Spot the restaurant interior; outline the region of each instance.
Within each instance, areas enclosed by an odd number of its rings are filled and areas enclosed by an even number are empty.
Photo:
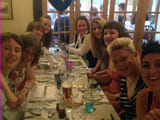
[[[72,43],[74,38],[73,36],[75,29],[75,19],[82,14],[87,16],[90,21],[92,18],[92,13],[96,13],[98,16],[102,16],[108,21],[118,21],[117,16],[118,14],[122,14],[124,16],[124,20],[123,25],[126,29],[128,33],[130,33],[131,37],[134,42],[136,49],[140,51],[143,41],[146,42],[147,37],[149,37],[153,40],[160,41],[159,38],[160,33],[159,13],[160,15],[159,4],[160,6],[159,0],[147,0],[143,1],[139,0],[97,0],[99,1],[93,0],[72,0],[71,4],[67,8],[62,11],[56,10],[54,6],[49,1],[51,0],[43,0],[25,1],[25,3],[19,0],[15,0],[17,1],[12,1],[12,14],[10,18],[5,18],[5,17],[1,19],[1,32],[8,32],[6,31],[14,32],[18,34],[20,34],[26,30],[27,25],[30,21],[37,20],[40,16],[48,14],[51,18],[52,20],[51,25],[53,30],[54,30],[54,23],[57,17],[58,21],[58,26],[59,28],[57,32],[58,33],[53,32],[53,34],[59,35],[57,39],[60,39],[60,33],[64,31],[60,31],[60,13],[62,12],[70,18],[69,21],[69,28],[71,29],[66,29],[65,33],[70,33],[70,43]],[[125,3],[125,8],[123,11],[119,11],[119,6],[118,8],[119,3]],[[92,10],[93,7],[97,8],[96,12]],[[137,16],[135,18],[135,14],[136,12]],[[148,15],[147,20],[146,19],[146,15],[147,17]],[[134,21],[133,23],[133,19],[134,17]],[[18,26],[20,27],[15,27]]]
[[[129,108],[127,115],[123,117],[123,112],[121,108],[117,108],[117,102],[123,95],[119,93],[109,97],[108,94],[103,91],[109,89],[102,86],[111,84],[113,79],[105,76],[100,79],[96,76],[103,74],[100,70],[111,76],[111,74],[117,72],[116,64],[120,59],[116,58],[114,60],[114,45],[116,46],[116,42],[108,44],[105,43],[105,37],[101,37],[104,42],[102,49],[106,51],[104,56],[102,51],[98,51],[99,47],[95,47],[98,42],[94,44],[90,42],[89,46],[84,46],[89,48],[87,55],[83,55],[79,52],[71,52],[73,43],[75,42],[75,35],[78,30],[76,19],[84,15],[88,23],[88,31],[84,34],[91,40],[99,40],[97,39],[93,39],[94,33],[94,28],[93,30],[94,23],[99,24],[97,21],[95,23],[96,18],[103,18],[104,22],[103,28],[101,28],[104,33],[106,24],[114,21],[123,28],[128,37],[122,35],[122,39],[128,44],[127,49],[131,49],[127,52],[132,58],[130,61],[127,58],[121,57],[121,60],[127,59],[128,60],[127,67],[126,66],[119,70],[117,79],[124,76],[127,80],[127,70],[123,74],[123,69],[129,69],[130,65],[132,67],[136,66],[133,70],[132,74],[137,73],[138,75],[135,79],[139,78],[141,72],[138,65],[140,65],[142,48],[146,44],[152,41],[160,43],[160,0],[1,0],[1,34],[10,32],[21,36],[23,41],[23,36],[26,31],[28,32],[28,24],[34,21],[39,21],[42,16],[49,16],[50,20],[50,29],[52,37],[49,48],[42,45],[43,36],[36,44],[41,46],[39,61],[32,65],[32,61],[28,64],[24,66],[26,71],[25,76],[32,76],[34,79],[34,84],[29,87],[25,84],[27,77],[24,77],[22,90],[27,92],[21,105],[11,110],[6,104],[4,106],[1,118],[3,120],[141,120],[141,116],[136,117],[135,103],[132,109]],[[91,67],[87,56],[90,51],[94,60],[96,58],[96,65]],[[100,63],[102,66],[102,57],[107,57],[107,68],[105,69],[99,65],[98,71],[96,68]],[[2,68],[1,79],[9,79],[9,73],[6,78],[4,73],[3,75],[4,68]],[[133,103],[136,101],[130,101],[134,98],[129,98],[129,102]],[[1,88],[1,91],[8,87],[9,85]],[[26,48],[22,49],[22,54],[24,54]],[[5,58],[5,54],[1,53],[1,57]],[[117,52],[117,56],[121,56],[121,52]],[[124,81],[119,83],[119,89]],[[136,55],[129,53],[133,50]],[[132,87],[136,88],[137,86],[130,85],[132,91]],[[45,34],[45,26],[43,29],[43,34]],[[83,39],[81,45],[87,39]],[[37,54],[33,52],[34,58]],[[158,104],[158,111],[160,108],[160,104]],[[102,82],[107,79],[109,82]],[[120,38],[115,40],[119,42]],[[2,60],[1,64],[6,62]],[[151,119],[142,119],[145,120],[153,120]],[[141,85],[145,88],[145,84]],[[115,100],[111,100],[113,96]],[[94,77],[93,73],[97,74]],[[132,49],[130,47],[133,43]],[[3,44],[6,42],[4,39]],[[3,50],[3,45],[2,46],[1,50]],[[96,54],[96,48],[98,52]],[[121,92],[123,91],[121,86]],[[160,115],[156,115],[160,118]],[[88,37],[87,34],[91,35]],[[29,53],[30,48],[27,52]],[[7,98],[7,103],[9,98]]]

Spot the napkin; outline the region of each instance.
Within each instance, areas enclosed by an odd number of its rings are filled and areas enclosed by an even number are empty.
[[[33,97],[43,97],[44,95],[44,91],[45,85],[37,85],[39,86],[35,86],[34,90],[33,88],[34,92]]]
[[[46,97],[47,101],[49,99],[56,99],[57,94],[57,90],[56,86],[47,86]]]

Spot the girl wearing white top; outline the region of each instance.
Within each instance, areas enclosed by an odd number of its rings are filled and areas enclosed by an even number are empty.
[[[64,43],[61,44],[61,49],[64,50],[69,50],[69,53],[73,53],[84,57],[88,60],[89,67],[94,67],[96,65],[97,59],[94,58],[91,52],[90,39],[90,35],[88,31],[89,31],[89,24],[87,18],[84,16],[79,16],[76,21],[76,31],[77,33],[75,35],[75,39],[73,43],[74,44],[69,45],[69,47]]]

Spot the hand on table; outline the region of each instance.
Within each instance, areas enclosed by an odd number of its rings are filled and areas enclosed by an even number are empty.
[[[94,67],[92,70],[91,68],[91,73],[96,73],[96,69]]]
[[[86,73],[89,78],[94,78],[96,74],[94,73],[88,72]]]

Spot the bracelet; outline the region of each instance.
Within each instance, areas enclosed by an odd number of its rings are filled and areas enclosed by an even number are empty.
[[[29,87],[25,86],[23,87],[26,88],[29,92],[30,88]]]

